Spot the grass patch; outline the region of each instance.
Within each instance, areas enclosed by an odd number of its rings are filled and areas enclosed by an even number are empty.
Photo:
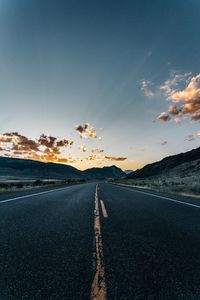
[[[81,179],[79,180],[75,179],[59,180],[42,180],[38,179],[38,180],[27,181],[21,182],[18,181],[0,182],[0,192],[16,191],[21,190],[26,190],[31,189],[48,186],[55,186],[71,184],[76,184],[85,183],[86,181],[85,179]]]
[[[182,194],[186,194],[191,195],[200,196],[200,178],[197,174],[193,176],[186,176],[181,178],[179,177],[169,177],[165,176],[155,177],[151,177],[143,179],[122,179],[111,181],[111,182],[115,183],[126,184],[131,185],[136,187],[145,188],[156,191],[161,192],[173,193]]]

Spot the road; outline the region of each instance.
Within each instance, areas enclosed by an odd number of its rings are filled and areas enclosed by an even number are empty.
[[[183,300],[195,300],[200,299],[200,200],[186,197],[166,195],[133,188],[118,186],[100,182],[78,185],[19,192],[5,193],[0,194],[0,299],[5,300],[34,299],[38,300],[43,299],[75,299],[79,300],[90,299],[104,300],[108,299],[125,300],[158,300],[172,299]]]

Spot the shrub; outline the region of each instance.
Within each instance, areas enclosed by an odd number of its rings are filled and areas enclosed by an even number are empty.
[[[37,180],[35,181],[34,181],[33,185],[36,186],[42,185],[43,184],[42,180]]]

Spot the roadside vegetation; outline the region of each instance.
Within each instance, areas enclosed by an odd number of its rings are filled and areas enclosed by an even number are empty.
[[[143,179],[122,179],[111,181],[111,182],[115,183],[131,185],[136,187],[149,189],[154,191],[172,193],[186,195],[200,196],[200,176],[198,175],[192,175],[194,176],[176,177],[169,177],[165,176],[155,177],[150,177]]]
[[[61,180],[43,180],[37,179],[39,180],[21,181],[4,181],[0,182],[0,192],[14,191],[21,190],[35,189],[36,188],[48,186],[56,186],[68,184],[74,184],[85,183],[86,181],[85,179],[81,179],[79,180],[75,179]]]

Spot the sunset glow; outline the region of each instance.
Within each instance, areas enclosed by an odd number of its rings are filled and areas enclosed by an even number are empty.
[[[166,156],[190,150],[199,146],[200,95],[199,32],[199,21],[200,13],[198,1],[183,2],[179,1],[157,1],[153,4],[149,1],[129,1],[122,5],[106,2],[92,3],[60,1],[18,1],[14,4],[3,0],[0,5],[0,17],[2,21],[0,28],[1,43],[0,56],[1,71],[0,106],[0,156],[22,158],[50,162],[69,164],[81,169],[111,165],[116,165],[123,169],[137,169],[148,163],[156,161]],[[179,11],[178,16],[173,12]]]

